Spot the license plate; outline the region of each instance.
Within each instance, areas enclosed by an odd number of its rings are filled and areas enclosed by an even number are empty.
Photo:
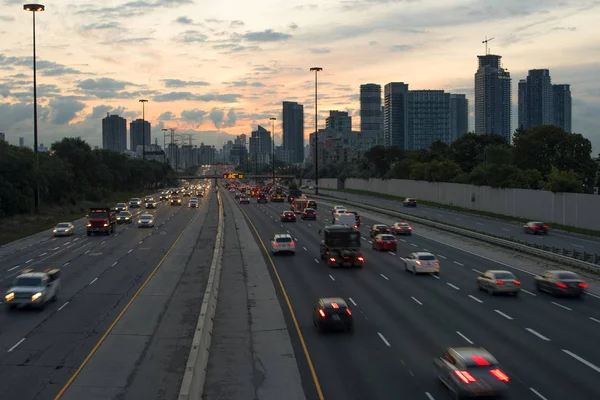
[[[332,316],[333,320],[338,321],[340,321],[340,316],[338,315],[334,315]]]

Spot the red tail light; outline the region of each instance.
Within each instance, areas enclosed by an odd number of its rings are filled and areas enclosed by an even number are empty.
[[[543,229],[546,229],[546,231],[549,227],[545,225],[544,224]]]
[[[330,262],[334,262],[337,260],[333,257],[330,257],[329,260]]]
[[[514,280],[513,283],[517,285],[521,285],[521,282],[517,280]]]
[[[279,244],[278,243],[274,243],[274,247],[279,247]]]
[[[489,366],[490,364],[484,357],[478,356],[472,356],[471,359],[479,366]]]
[[[555,286],[562,288],[562,289],[566,289],[567,287],[567,285],[561,282],[559,282],[555,284],[557,285]]]
[[[436,261],[435,264],[436,266],[440,266],[440,265],[439,261]]]
[[[503,281],[499,280],[497,280],[496,283],[498,285],[502,285],[505,283]]]
[[[397,244],[397,239],[394,239],[394,243]]]
[[[588,288],[588,284],[587,284],[583,282],[579,282],[578,285],[580,287],[586,289]]]
[[[494,369],[489,371],[491,374],[499,380],[503,382],[509,382],[509,377],[499,369]]]
[[[292,241],[290,244],[291,247],[294,247],[295,245],[294,241],[293,243]]]
[[[323,309],[319,309],[319,313],[322,318],[325,318],[326,316],[326,315]]]
[[[346,311],[348,315],[352,316],[352,311],[351,313],[350,309],[346,308]]]
[[[408,230],[412,230],[412,227],[408,227]]]
[[[358,256],[358,261],[363,262],[364,262],[364,257],[362,256]]]
[[[460,380],[466,384],[472,383],[477,381],[470,373],[466,371],[456,370],[454,372]]]

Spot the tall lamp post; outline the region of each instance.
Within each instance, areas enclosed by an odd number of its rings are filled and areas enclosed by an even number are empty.
[[[149,101],[145,99],[140,99],[139,102],[141,102],[143,107],[143,116],[142,121],[143,119],[142,126],[142,140],[143,150],[142,148],[143,159],[145,162],[145,103]]]
[[[278,118],[272,117],[270,119],[272,123],[272,173],[273,187],[275,184],[275,146],[274,142],[275,138],[274,125],[275,127],[275,120]]]
[[[38,129],[37,106],[37,87],[36,64],[36,12],[41,12],[45,10],[45,6],[40,4],[26,4],[23,6],[23,10],[32,12],[33,18],[33,97],[34,119],[34,150],[36,158],[36,171],[34,197],[34,204],[35,212],[38,213],[39,201],[39,165],[38,142]]]
[[[316,182],[315,183],[315,194],[318,195],[318,191],[319,187],[318,182],[319,179],[318,162],[318,106],[317,102],[318,98],[318,73],[324,69],[320,67],[311,67],[310,71],[315,73],[315,178]]]
[[[166,132],[169,130],[166,128],[162,128],[161,130],[163,133],[163,148],[164,156],[165,163],[167,163],[166,143]]]

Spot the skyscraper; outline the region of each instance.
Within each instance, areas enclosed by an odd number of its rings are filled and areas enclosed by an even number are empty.
[[[360,113],[361,119],[360,130],[363,137],[370,142],[372,146],[383,143],[383,125],[382,120],[383,112],[381,96],[381,85],[370,83],[368,84],[360,85]]]
[[[6,141],[6,137],[4,132],[0,132],[0,141]]]
[[[566,84],[553,84],[553,104],[554,124],[563,129],[565,132],[572,133],[572,100],[570,88],[570,85]]]
[[[304,120],[303,105],[293,102],[283,101],[283,148],[285,152],[287,152],[292,163],[300,163],[304,162]]]
[[[103,149],[111,150],[119,152],[124,152],[127,148],[127,128],[126,119],[123,118],[117,115],[109,115],[108,112],[106,117],[102,119],[102,145]]]
[[[408,91],[408,84],[401,82],[393,82],[385,85],[384,90],[384,109],[383,144],[387,147],[394,146],[398,146],[402,148],[406,148],[407,142],[406,134],[408,129],[407,111],[408,111],[407,103]]]
[[[331,129],[338,131],[348,132],[352,130],[352,117],[346,112],[334,110],[329,111],[329,116],[326,120],[326,128]]]
[[[450,94],[450,113],[451,135],[451,143],[459,137],[468,133],[469,126],[468,125],[468,100],[465,94]]]
[[[142,146],[144,142],[147,146],[151,144],[151,125],[149,121],[141,119],[137,119],[130,123],[130,151],[137,151],[137,146]],[[146,126],[143,129],[143,123]],[[144,134],[145,140],[142,139]]]
[[[479,62],[479,66],[475,76],[475,133],[480,134],[498,134],[504,136],[509,144],[511,139],[511,82],[510,73],[501,66],[501,56],[489,54],[478,56]]]
[[[553,124],[554,122],[552,87],[550,73],[548,69],[535,69],[529,71],[527,78],[519,81],[518,88],[518,128],[527,129],[535,126]]]
[[[19,137],[19,145],[20,147],[24,147],[24,137]]]

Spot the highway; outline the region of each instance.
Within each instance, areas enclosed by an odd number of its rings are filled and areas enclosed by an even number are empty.
[[[318,193],[361,203],[366,205],[377,206],[388,209],[457,226],[476,231],[501,236],[511,237],[528,243],[549,246],[600,255],[600,239],[589,236],[574,234],[564,231],[559,232],[550,230],[548,236],[525,234],[521,223],[489,218],[466,212],[460,212],[434,207],[419,205],[415,208],[403,207],[402,202],[363,195],[320,189]],[[313,192],[307,190],[307,194]],[[550,229],[553,225],[549,223]]]
[[[324,217],[328,218],[332,204],[320,203],[318,220],[281,223],[278,215],[289,207],[289,203],[272,203],[258,205],[252,198],[252,204],[240,206],[267,247],[273,233],[289,231],[298,243],[296,256],[264,256],[272,260],[289,297],[325,399],[446,399],[450,397],[446,389],[433,377],[432,359],[449,346],[459,346],[473,343],[483,346],[498,358],[511,379],[511,399],[587,399],[600,398],[600,387],[595,383],[600,376],[600,350],[596,344],[600,333],[600,298],[589,295],[585,301],[553,298],[533,291],[533,275],[514,270],[524,289],[520,297],[493,297],[476,289],[476,276],[487,269],[508,269],[503,265],[460,250],[451,243],[445,244],[419,236],[399,237],[397,253],[373,251],[369,242],[368,228],[375,222],[392,224],[392,220],[376,220],[365,214],[361,228],[366,262],[363,269],[330,269],[320,259],[318,230],[324,226]],[[345,298],[354,312],[356,332],[352,335],[342,334],[322,335],[317,333],[312,322],[311,309],[319,297],[338,296]],[[400,257],[415,251],[429,251],[437,255],[441,263],[440,279],[430,275],[414,276],[405,272]],[[302,374],[305,386],[312,385],[309,373],[303,369]],[[288,323],[289,332],[296,330]]]
[[[37,270],[61,267],[61,291],[57,302],[51,303],[43,310],[27,310],[3,311],[0,315],[0,351],[2,355],[0,363],[0,384],[2,388],[2,398],[25,399],[52,399],[71,376],[149,274],[161,260],[198,210],[187,208],[185,199],[183,207],[174,207],[162,201],[156,210],[138,210],[136,214],[148,212],[155,215],[156,228],[137,228],[136,224],[118,227],[116,235],[87,237],[81,227],[74,236],[52,239],[32,248],[24,249],[18,244],[5,253],[1,261],[0,280],[5,290],[14,276],[27,266]],[[182,366],[186,362],[183,355]]]

